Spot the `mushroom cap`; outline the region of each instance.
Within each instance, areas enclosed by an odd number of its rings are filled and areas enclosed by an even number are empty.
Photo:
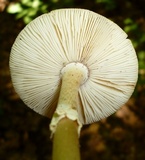
[[[87,80],[79,89],[79,105],[77,108],[79,115],[79,120],[84,124],[95,122],[112,114],[128,101],[134,90],[137,81],[138,73],[138,63],[135,51],[130,40],[127,37],[126,33],[117,25],[108,19],[98,14],[88,10],[80,9],[59,9],[40,16],[28,24],[20,33],[16,39],[12,47],[10,57],[10,70],[13,84],[16,91],[25,104],[40,114],[51,117],[56,108],[58,100],[61,83],[61,70],[68,64],[73,62],[81,63],[87,67],[89,72],[89,76]]]

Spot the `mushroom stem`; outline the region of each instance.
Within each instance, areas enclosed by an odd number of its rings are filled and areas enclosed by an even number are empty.
[[[70,108],[76,110],[76,108],[78,105],[78,91],[80,86],[83,81],[84,77],[81,69],[80,71],[79,68],[75,66],[74,68],[69,68],[66,70],[64,70],[64,72],[62,76],[62,83],[59,99],[58,103],[58,107],[62,108],[65,107]]]
[[[55,160],[80,160],[80,156],[79,145],[78,137],[77,126],[78,126],[76,122],[71,120],[67,118],[65,118],[60,121],[53,138],[53,152],[52,159]]]
[[[50,125],[50,129],[52,132],[52,134],[55,133],[56,128],[58,124],[58,123],[61,119],[66,117],[72,120],[77,121],[78,125],[78,133],[79,133],[82,126],[82,125],[79,119],[77,108],[79,108],[79,100],[78,93],[80,85],[84,83],[87,80],[88,76],[88,71],[87,67],[80,63],[71,63],[67,65],[61,70],[62,78],[62,82],[61,89],[59,97],[58,104],[51,121]]]
[[[79,103],[78,93],[80,85],[86,81],[88,74],[88,72],[87,67],[80,63],[71,63],[64,67],[61,72],[62,74],[62,84],[59,98],[57,107],[52,119],[50,126],[50,129],[54,135],[53,143],[53,160],[78,160],[80,159],[79,148],[79,144],[78,139],[80,130],[82,126],[82,125],[79,120],[77,110]]]

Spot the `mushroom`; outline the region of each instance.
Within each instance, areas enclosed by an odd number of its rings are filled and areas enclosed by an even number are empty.
[[[135,51],[131,42],[124,31],[120,27],[110,20],[98,14],[88,10],[82,9],[59,9],[40,16],[28,24],[20,33],[13,44],[10,56],[10,70],[13,84],[16,91],[25,104],[40,114],[52,118],[50,126],[52,133],[55,133],[58,123],[63,119],[69,119],[78,123],[78,133],[82,125],[93,123],[109,116],[119,109],[124,104],[128,101],[134,90],[137,81],[138,73],[138,63]]]

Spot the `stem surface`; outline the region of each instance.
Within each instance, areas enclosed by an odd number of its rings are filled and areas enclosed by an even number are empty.
[[[78,93],[80,85],[88,78],[88,72],[87,67],[80,63],[70,63],[72,64],[68,64],[68,66],[64,67],[62,71],[62,80],[61,89],[57,106],[56,111],[55,111],[51,121],[50,128],[52,132],[52,136],[54,133],[53,142],[53,160],[80,160],[79,143],[79,135],[80,129],[82,125],[80,122],[78,112],[77,110],[79,106],[79,102]]]
[[[53,156],[52,154],[53,160],[80,160],[80,156],[79,145],[78,135],[77,126],[78,126],[76,122],[71,120],[67,118],[63,118],[65,119],[60,120],[59,125],[58,125],[55,133],[53,139]]]

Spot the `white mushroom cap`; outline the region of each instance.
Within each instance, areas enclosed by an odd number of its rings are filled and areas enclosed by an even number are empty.
[[[137,81],[138,71],[138,64],[136,54],[131,42],[127,37],[126,33],[118,26],[114,23],[106,18],[94,12],[82,9],[60,9],[41,16],[37,18],[27,25],[21,32],[16,39],[11,51],[10,60],[10,68],[13,84],[16,91],[24,102],[24,103],[35,111],[46,116],[51,117],[56,107],[59,95],[61,84],[61,71],[68,63],[81,63],[88,68],[88,79],[80,86],[79,93],[79,106],[77,106],[80,121],[84,124],[88,124],[92,122],[95,122],[112,114],[117,110],[125,103],[126,103],[132,94]]]

